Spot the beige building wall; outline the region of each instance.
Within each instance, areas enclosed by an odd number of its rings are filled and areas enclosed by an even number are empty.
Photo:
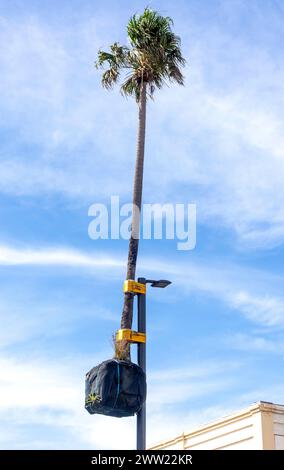
[[[160,442],[150,447],[150,449],[163,449],[167,450],[182,449],[210,450],[227,449],[242,450],[247,449],[280,450],[284,450],[284,405],[278,405],[266,402],[258,402],[250,407],[215,421],[199,427],[188,433],[184,433],[172,439]]]

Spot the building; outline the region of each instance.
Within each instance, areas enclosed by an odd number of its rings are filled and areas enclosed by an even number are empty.
[[[184,433],[169,440],[160,442],[155,445],[150,447],[151,450],[189,449],[204,450],[232,449],[237,450],[259,449],[268,450],[284,450],[284,405],[279,405],[267,402],[260,401],[247,408],[194,429],[188,433]]]

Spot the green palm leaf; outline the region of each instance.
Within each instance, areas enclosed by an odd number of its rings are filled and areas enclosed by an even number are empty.
[[[127,29],[129,41],[131,47],[121,46],[116,42],[110,46],[110,52],[99,51],[96,66],[106,68],[102,76],[102,84],[105,88],[110,89],[117,83],[120,78],[122,73],[131,71],[131,75],[122,77],[121,91],[124,96],[133,96],[138,102],[140,96],[142,83],[146,83],[147,91],[148,96],[152,97],[156,89],[160,89],[165,82],[175,82],[181,85],[185,84],[181,69],[185,64],[185,60],[182,55],[180,47],[180,38],[172,32],[173,22],[171,18],[162,16],[147,7],[142,15],[134,15],[129,21]]]

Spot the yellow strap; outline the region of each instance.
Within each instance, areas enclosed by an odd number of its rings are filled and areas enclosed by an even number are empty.
[[[125,282],[124,280],[123,290],[124,292],[128,292],[138,294],[146,294],[146,285],[141,283],[139,283],[133,280],[126,280]]]
[[[116,340],[119,341],[125,340],[131,343],[146,343],[146,334],[144,333],[137,332],[130,329],[121,329],[117,331],[116,336]]]

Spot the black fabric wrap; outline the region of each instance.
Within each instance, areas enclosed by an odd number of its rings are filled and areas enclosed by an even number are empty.
[[[85,407],[90,414],[102,414],[117,417],[125,417],[135,415],[141,408],[146,399],[146,377],[144,371],[137,364],[126,361],[112,359],[105,361],[93,368],[86,374],[85,403]]]

